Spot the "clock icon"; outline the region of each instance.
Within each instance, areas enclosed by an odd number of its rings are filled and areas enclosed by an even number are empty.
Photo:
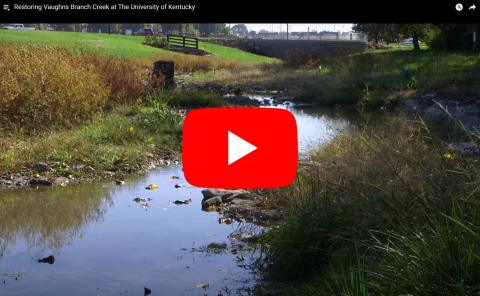
[[[463,5],[461,3],[457,3],[455,7],[457,11],[461,11],[463,9]]]

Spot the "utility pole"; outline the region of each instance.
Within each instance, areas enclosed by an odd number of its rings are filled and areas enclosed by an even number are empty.
[[[288,22],[287,25],[287,41],[288,39],[288,32],[289,34],[288,26]]]

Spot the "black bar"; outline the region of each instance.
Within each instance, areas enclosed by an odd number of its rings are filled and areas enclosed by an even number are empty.
[[[230,14],[219,14],[208,2],[192,1],[187,4],[153,4],[149,2],[139,0],[134,2],[139,4],[104,4],[100,3],[80,4],[60,4],[48,1],[43,2],[19,0],[9,4],[9,11],[5,8],[0,11],[0,18],[3,23],[20,23],[24,22],[33,23],[47,22],[56,23],[68,23],[93,22],[117,23],[127,20],[132,23],[157,22],[160,16],[166,23],[176,23],[179,19],[185,22],[198,23],[208,20],[217,23],[287,23],[306,23],[318,21],[319,9],[323,10],[322,19],[323,23],[416,23],[420,22],[431,23],[478,23],[480,7],[469,9],[475,1],[464,2],[460,1],[443,1],[435,3],[419,5],[419,1],[411,1],[405,0],[394,7],[389,7],[383,3],[373,3],[367,6],[364,1],[350,2],[340,8],[337,2],[324,2],[318,7],[307,2],[297,3],[290,3],[283,5],[266,2],[255,2],[255,13],[246,14],[240,11],[236,2],[222,3],[222,9],[234,12]],[[41,8],[26,9],[18,7],[24,5],[37,5]],[[463,8],[460,12],[456,8],[459,2],[463,3]],[[89,5],[88,9],[74,8]],[[51,5],[51,8],[45,8],[44,5]],[[288,16],[285,15],[285,9],[288,9]],[[139,6],[146,7],[140,10]]]

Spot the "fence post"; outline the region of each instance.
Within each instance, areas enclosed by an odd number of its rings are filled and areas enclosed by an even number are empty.
[[[154,63],[153,77],[158,78],[159,75],[164,75],[165,77],[164,85],[158,85],[157,81],[154,81],[154,85],[153,86],[154,88],[161,87],[165,87],[169,89],[174,89],[175,87],[174,66],[174,62],[172,61],[165,61],[161,60]]]
[[[352,41],[352,33],[350,33],[350,41]]]
[[[185,47],[185,38],[187,37],[183,37],[183,47]]]

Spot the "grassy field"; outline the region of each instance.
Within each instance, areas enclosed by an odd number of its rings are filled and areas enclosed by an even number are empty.
[[[129,36],[110,34],[86,33],[42,31],[24,31],[0,30],[0,38],[7,41],[26,42],[31,41],[49,44],[61,44],[78,48],[83,47],[129,58],[136,57],[145,57],[155,55],[178,55],[185,56],[183,54],[172,52],[142,44],[146,38],[142,36]],[[214,53],[214,57],[227,59],[231,61],[258,62],[271,62],[278,59],[274,59],[245,52],[232,48],[217,45],[206,42],[199,42],[199,48]]]

